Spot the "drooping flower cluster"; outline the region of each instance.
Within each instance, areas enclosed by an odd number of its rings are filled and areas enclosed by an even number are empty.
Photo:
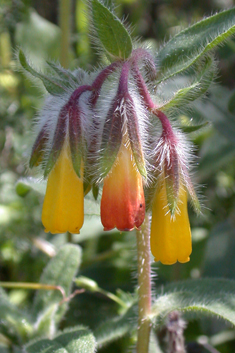
[[[149,52],[143,49],[133,50],[130,59],[116,61],[96,74],[86,75],[81,81],[79,87],[69,88],[67,94],[50,97],[37,124],[38,135],[34,144],[30,161],[30,167],[41,165],[44,171],[44,176],[48,177],[47,188],[42,211],[42,221],[46,232],[56,233],[69,232],[78,234],[84,222],[84,195],[95,186],[103,185],[101,201],[101,220],[105,230],[116,228],[121,231],[129,231],[135,228],[139,229],[144,221],[145,213],[152,210],[151,249],[156,261],[166,264],[189,261],[191,250],[191,235],[187,209],[188,194],[196,203],[197,199],[188,174],[188,164],[183,135],[173,129],[166,115],[161,112],[154,103],[149,92],[146,80],[155,77],[156,73],[154,62]],[[156,138],[150,122],[150,117],[161,121],[161,137]],[[150,196],[150,208],[146,210],[145,202],[146,194]]]

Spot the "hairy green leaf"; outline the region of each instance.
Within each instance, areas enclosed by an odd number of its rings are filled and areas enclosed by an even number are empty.
[[[183,108],[187,104],[195,100],[205,93],[209,87],[214,77],[215,71],[216,68],[212,59],[209,56],[204,62],[202,71],[190,86],[183,88],[179,90],[174,94],[173,98],[160,107],[160,110],[167,111],[173,108]]]
[[[33,337],[53,337],[55,333],[56,329],[55,316],[58,309],[58,303],[49,306],[43,311],[38,315],[36,324],[35,325],[35,330],[33,334]]]
[[[212,315],[222,319],[234,325],[235,325],[235,301],[234,297],[235,289],[235,281],[223,279],[199,279],[197,280],[191,280],[173,283],[165,287],[163,291],[161,290],[152,308],[152,313],[151,315],[155,325],[158,327],[163,324],[165,319],[170,312],[175,310],[187,313],[195,313],[199,315]]]
[[[108,55],[116,59],[127,59],[131,55],[132,49],[132,43],[131,38],[129,34],[125,28],[120,20],[106,7],[98,0],[91,0],[91,4],[92,16],[94,27],[96,31],[98,38]]]
[[[48,61],[47,60],[47,64],[54,70],[61,80],[68,84],[69,85],[79,84],[76,78],[70,71],[63,68],[64,67],[59,66],[52,62]]]
[[[235,8],[232,8],[205,19],[182,31],[171,39],[159,52],[157,56],[157,61],[160,71],[160,77],[164,80],[186,69],[210,50],[224,41],[231,35],[235,33]]]
[[[94,353],[96,349],[96,342],[94,337],[90,330],[86,328],[82,327],[73,327],[75,328],[65,330],[54,338],[53,340],[45,339],[41,339],[41,340],[30,343],[24,348],[27,353]]]
[[[22,50],[19,50],[18,56],[20,63],[24,69],[28,72],[34,77],[39,78],[43,83],[46,89],[50,94],[55,95],[63,93],[66,89],[65,89],[63,81],[54,77],[52,77],[46,76],[32,68],[28,62],[26,57]]]
[[[65,293],[66,297],[71,293],[71,289],[74,276],[75,276],[80,264],[81,260],[81,250],[79,246],[70,244],[65,244],[58,252],[55,257],[50,260],[43,273],[40,279],[40,283],[54,285],[62,287]],[[38,291],[34,302],[33,311],[38,314],[45,310],[49,306],[53,304],[59,304],[63,298],[60,292],[56,290],[50,291]],[[65,303],[59,306],[56,313],[56,317],[55,321],[57,322],[61,319],[65,312],[67,308],[67,304]]]

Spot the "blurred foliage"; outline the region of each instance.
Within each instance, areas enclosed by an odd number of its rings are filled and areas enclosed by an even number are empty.
[[[15,70],[15,51],[19,46],[25,50],[34,64],[43,68],[46,60],[59,61],[60,33],[57,22],[57,2],[48,0],[2,0],[0,10],[0,227],[0,280],[16,282],[39,282],[41,274],[49,260],[68,239],[66,234],[53,235],[44,233],[40,218],[43,197],[37,187],[32,188],[16,182],[27,175],[35,176],[28,170],[27,163],[32,143],[32,122],[43,102],[44,86],[29,81],[19,70]],[[190,210],[193,239],[193,251],[190,263],[165,266],[158,263],[153,266],[159,276],[154,279],[156,286],[189,278],[216,277],[235,279],[235,107],[235,39],[229,38],[225,44],[215,51],[219,69],[215,83],[204,99],[196,101],[189,110],[185,108],[179,113],[182,125],[195,125],[210,122],[204,128],[189,135],[196,147],[195,184],[199,183],[204,186],[199,190],[203,206],[202,216],[198,217]],[[99,287],[114,293],[117,287],[126,292],[133,292],[136,285],[135,260],[135,236],[133,232],[120,234],[115,231],[103,233],[96,208],[85,218],[85,225],[80,234],[73,236],[73,241],[81,246],[83,256],[79,274],[91,278],[98,283]],[[232,0],[196,1],[171,1],[116,0],[118,16],[127,17],[126,22],[132,25],[134,35],[139,36],[156,48],[160,48],[164,41],[187,25],[200,19],[204,16],[234,5]],[[114,319],[121,309],[117,304],[101,293],[86,292],[73,298],[70,303],[68,312],[59,325],[60,329],[80,325],[84,325],[95,331],[105,318],[111,320],[117,329],[114,339],[122,335],[118,330],[120,325]],[[222,353],[231,353],[235,351],[235,332],[221,322],[210,319],[195,319],[186,329],[186,339],[188,352],[208,352],[200,343],[200,336],[206,335],[207,342],[215,346]],[[71,51],[71,69],[80,66],[89,70],[93,65],[98,66],[104,58],[98,58],[89,41],[89,21],[84,21],[84,1],[76,0],[73,4]],[[17,320],[21,322],[21,310],[31,308],[34,298],[34,292],[24,289],[13,289],[8,291],[8,298],[5,305]],[[128,323],[135,313],[131,313],[127,306],[120,320],[128,325],[122,329],[130,334],[99,350],[103,353],[114,352],[126,352],[133,342],[134,338]],[[19,352],[19,333],[12,328],[11,332],[0,330],[0,352]],[[26,337],[31,336],[32,317],[19,327]],[[158,334],[160,343],[164,345],[164,329]],[[153,337],[152,352],[159,352]],[[121,291],[116,293],[119,298],[123,295]],[[124,302],[134,301],[125,297]],[[38,293],[34,305],[39,301]],[[85,334],[93,336],[87,329]],[[53,309],[48,315],[54,315]],[[76,335],[80,335],[79,327]]]

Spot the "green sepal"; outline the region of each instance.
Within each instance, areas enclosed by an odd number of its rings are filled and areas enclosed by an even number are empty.
[[[60,154],[63,147],[65,141],[66,131],[66,123],[68,111],[67,106],[64,106],[61,111],[58,120],[52,144],[51,150],[48,157],[46,165],[44,171],[44,175],[45,179],[47,177],[54,166]]]
[[[91,7],[92,17],[94,28],[100,41],[108,56],[115,59],[126,59],[131,56],[132,50],[132,43],[131,38],[128,32],[116,15],[115,15],[105,6],[98,0],[91,0]]]
[[[29,163],[29,167],[32,168],[35,166],[38,166],[43,160],[45,152],[45,147],[48,139],[47,132],[47,124],[45,124],[39,133],[33,146],[31,155]]]
[[[87,181],[85,177],[85,181],[84,179],[83,184],[84,196],[85,196],[89,193],[91,189],[91,185],[90,181]]]
[[[191,203],[193,208],[194,209],[196,213],[200,214],[201,210],[201,206],[196,193],[192,182],[188,174],[188,172],[185,167],[184,169],[183,167],[183,172],[185,176],[185,185],[189,194]]]
[[[111,169],[115,161],[119,151],[122,142],[123,134],[122,130],[123,130],[124,117],[119,108],[120,104],[119,98],[115,98],[115,100],[112,105],[108,113],[104,124],[104,128],[102,136],[101,149],[101,173],[104,178]]]
[[[179,169],[178,160],[177,156],[174,156],[174,160],[173,158],[171,162],[172,165],[170,169],[165,170],[165,181],[166,191],[168,206],[172,216],[174,215],[177,209],[179,193],[180,181]]]
[[[80,179],[81,175],[82,162],[84,159],[84,142],[82,136],[81,117],[81,113],[79,108],[77,104],[76,103],[72,105],[71,105],[69,109],[69,141],[71,153],[71,156],[74,169]]]
[[[64,93],[66,90],[66,88],[63,81],[53,76],[47,76],[37,71],[33,68],[30,65],[27,60],[25,55],[21,49],[20,48],[18,55],[19,60],[22,67],[33,76],[41,80],[43,83],[46,89],[50,94],[54,95],[58,95]]]
[[[230,36],[235,33],[235,8],[233,8],[216,14],[201,21],[182,31],[172,38],[157,54],[156,61],[158,65],[161,78],[160,81],[165,80],[170,77],[187,69],[211,49],[223,42]]]
[[[95,184],[93,184],[92,187],[92,193],[95,200],[97,200],[99,193],[99,186]]]
[[[133,106],[133,102],[130,98],[126,100],[126,110],[128,111],[127,118],[127,125],[128,133],[130,141],[131,148],[134,156],[135,162],[140,173],[144,178],[147,178],[147,172],[145,166],[145,162],[143,153],[141,140],[139,130],[138,119],[135,111]]]

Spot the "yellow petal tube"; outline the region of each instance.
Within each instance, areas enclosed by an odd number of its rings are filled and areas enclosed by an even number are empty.
[[[183,186],[180,187],[179,194],[178,209],[173,218],[168,207],[165,180],[162,186],[157,191],[154,198],[152,210],[151,238],[151,251],[156,261],[160,261],[164,264],[168,265],[173,264],[178,261],[182,263],[188,262],[190,259],[190,255],[192,251],[190,226],[188,217],[187,204],[187,192]]]
[[[58,233],[63,233],[67,231],[71,233],[79,233],[84,221],[84,206],[83,183],[82,179],[79,179],[73,168],[69,144],[65,141],[63,148],[57,161],[50,173],[48,179],[46,192],[42,212],[42,222],[45,228],[45,232]]]

